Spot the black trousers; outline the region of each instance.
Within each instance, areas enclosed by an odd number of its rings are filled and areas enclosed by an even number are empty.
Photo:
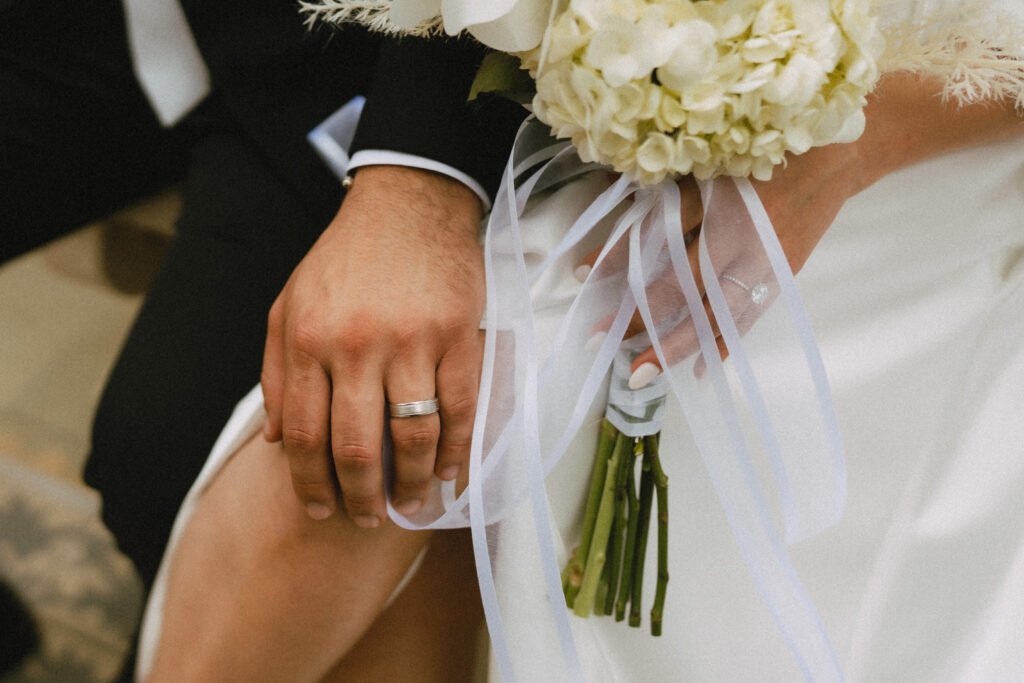
[[[102,494],[103,518],[123,552],[133,560],[147,588],[151,585],[177,509],[235,403],[258,381],[267,313],[290,273],[338,208],[342,189],[305,144],[305,132],[364,86],[359,78],[331,80],[333,87],[319,97],[326,70],[318,68],[270,83],[232,84],[248,101],[219,89],[173,130],[161,129],[132,75],[119,0],[82,0],[62,4],[58,11],[33,0],[13,0],[0,5],[0,262],[16,256],[171,181],[184,180],[184,210],[175,239],[121,353],[96,412],[85,480]]]

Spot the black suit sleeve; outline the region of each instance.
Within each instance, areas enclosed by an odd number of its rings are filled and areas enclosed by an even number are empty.
[[[467,103],[468,91],[487,49],[468,38],[401,38],[386,41],[382,48],[372,87],[352,147],[353,152],[372,149],[396,151],[432,159],[456,168],[478,181],[493,198],[517,130],[527,113],[521,105],[496,96],[485,95]]]

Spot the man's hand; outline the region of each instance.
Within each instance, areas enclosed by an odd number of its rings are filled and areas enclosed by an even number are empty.
[[[381,447],[386,401],[397,403],[439,398],[440,414],[389,419],[395,446],[395,509],[409,515],[422,507],[433,474],[452,481],[465,466],[471,440],[481,358],[478,330],[484,307],[484,268],[476,233],[482,212],[478,197],[461,183],[431,172],[396,166],[374,166],[361,168],[339,213],[297,268],[271,309],[261,382],[267,409],[266,440],[282,440],[289,461],[294,490],[313,519],[325,518],[334,511],[339,485],[346,512],[362,527],[376,527],[385,517]]]

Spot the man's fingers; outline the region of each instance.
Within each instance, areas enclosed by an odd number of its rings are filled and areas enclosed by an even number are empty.
[[[364,360],[353,363],[358,373],[332,372],[335,384],[331,405],[331,447],[336,475],[341,491],[342,501],[346,511],[356,524],[365,528],[374,528],[380,525],[386,516],[383,481],[382,448],[383,419],[385,404],[384,390],[380,380],[380,368],[361,355]]]
[[[266,417],[263,433],[264,439],[269,442],[275,442],[281,440],[283,394],[285,362],[284,358],[283,317],[280,303],[275,303],[268,316],[268,330],[266,339],[260,380],[263,394]]]
[[[283,396],[281,433],[285,452],[288,457],[294,491],[313,519],[324,519],[335,509],[336,492],[328,455],[329,431],[330,382],[324,370],[317,361],[307,354],[296,352],[286,356],[287,372]]]
[[[483,332],[463,342],[450,348],[439,364],[437,372],[437,383],[441,414],[441,434],[434,471],[441,480],[453,480],[465,469],[471,445],[478,392],[478,385],[482,355]]]
[[[390,429],[394,446],[394,459],[395,475],[392,491],[393,504],[396,510],[405,515],[412,515],[421,508],[429,491],[434,470],[441,423],[439,413],[401,417],[390,416]],[[429,401],[437,397],[438,392],[435,382],[436,366],[425,354],[415,362],[393,364],[388,371],[386,392],[388,402],[393,405]],[[409,406],[410,409],[421,410],[419,406]]]

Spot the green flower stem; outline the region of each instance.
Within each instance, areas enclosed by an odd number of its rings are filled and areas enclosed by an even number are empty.
[[[651,612],[651,631],[653,636],[660,636],[662,631],[662,619],[667,586],[669,580],[668,563],[668,523],[669,519],[668,504],[668,478],[664,472],[659,458],[657,438],[649,437],[653,445],[651,457],[654,482],[657,494],[658,516],[658,570],[656,590],[654,602]]]
[[[598,510],[608,465],[619,431],[605,418],[601,424],[599,442],[584,514],[583,529],[579,546],[573,551],[571,559],[562,577],[566,600],[568,607],[573,608],[583,578],[585,566],[595,525],[597,520]]]
[[[633,448],[629,447],[628,441],[619,465],[616,479],[615,500],[615,511],[610,542],[610,554],[611,560],[608,573],[608,588],[603,605],[603,614],[608,615],[612,614],[614,609],[616,596],[616,589],[623,563],[623,553],[624,539],[627,527],[627,494],[626,490],[629,479],[628,472],[634,465],[635,442],[634,438]],[[631,558],[624,563],[631,565]]]
[[[579,591],[574,600],[573,611],[577,616],[586,617],[592,612],[599,582],[602,575],[607,554],[607,546],[614,516],[615,490],[616,477],[619,463],[623,457],[627,439],[620,433],[616,439],[614,448],[605,473],[603,488],[590,541]]]
[[[607,613],[604,610],[607,595],[609,591],[610,574],[612,563],[607,559],[611,552],[611,539],[609,538],[608,548],[606,548],[606,558],[595,594],[593,610],[593,614],[597,616],[603,616]]]
[[[624,564],[615,607],[615,621],[621,621],[625,619],[626,606],[629,602],[632,588],[635,561],[634,554],[637,535],[639,510],[639,501],[636,490],[635,469],[636,458],[643,458],[645,439],[635,441],[627,473],[626,489],[628,513],[628,524],[624,552]]]
[[[645,451],[642,462],[639,501],[638,526],[636,544],[633,557],[633,579],[630,606],[629,622],[630,626],[638,627],[641,623],[641,609],[643,574],[652,504],[654,483],[650,454]]]

